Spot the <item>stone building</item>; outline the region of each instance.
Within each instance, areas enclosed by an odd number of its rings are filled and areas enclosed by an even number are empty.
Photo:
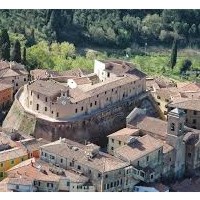
[[[136,180],[140,180],[146,183],[157,180],[164,180],[174,178],[181,178],[185,174],[193,174],[198,173],[200,160],[199,158],[200,154],[200,139],[199,141],[200,132],[194,129],[184,126],[185,114],[182,110],[175,108],[168,113],[168,121],[163,121],[152,117],[146,116],[145,111],[137,108],[135,108],[129,115],[127,118],[127,127],[116,132],[108,136],[108,152],[117,157],[125,161],[129,161],[133,166],[138,177],[135,177]],[[140,175],[140,171],[143,176],[142,178]],[[146,174],[143,169],[147,170]]]
[[[67,78],[66,83],[62,83],[54,80],[38,80],[30,83],[24,87],[23,96],[24,94],[24,103],[27,107],[29,109],[33,111],[55,119],[68,119],[87,114],[100,109],[104,108],[109,105],[140,94],[146,91],[145,74],[144,74],[135,68],[130,63],[126,63],[121,61],[106,61],[102,62],[95,60],[94,72],[99,78],[100,82],[94,84],[90,81],[88,77],[81,77]]]
[[[175,108],[178,108],[183,110],[186,114],[185,125],[191,128],[197,129],[200,130],[200,99],[198,99],[192,98],[194,99],[186,98],[182,98],[175,100],[168,104],[168,109],[169,111]]]
[[[8,84],[0,83],[0,109],[4,109],[5,108],[11,104],[13,100],[13,86]]]
[[[26,71],[25,66],[15,62],[1,61],[0,62],[0,82],[2,83],[11,84],[13,87],[13,93],[15,94],[19,88],[27,83],[29,79],[29,74],[27,70]]]
[[[88,178],[83,175],[73,172],[75,171],[65,170],[58,167],[45,162],[41,160],[29,159],[7,171],[7,179],[9,180],[7,184],[7,188],[12,191],[25,192],[82,192],[94,192],[95,190],[94,186],[90,183]]]
[[[41,147],[41,159],[45,161],[53,164],[67,170],[72,170],[89,178],[91,182],[95,187],[96,191],[132,191],[133,187],[138,181],[133,178],[132,172],[133,168],[128,163],[106,153],[104,153],[99,150],[99,146],[92,144],[92,143],[85,145],[65,139],[61,139],[53,143],[48,144]]]

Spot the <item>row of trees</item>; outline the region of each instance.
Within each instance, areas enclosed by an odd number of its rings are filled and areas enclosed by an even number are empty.
[[[193,45],[199,45],[200,25],[200,10],[2,10],[0,13],[0,28],[5,28],[9,29],[9,32],[21,34],[27,39],[26,46],[31,46],[42,40],[46,40],[50,43],[55,41],[59,42],[66,41],[73,43],[77,46],[89,44],[94,45],[110,47],[118,47],[125,48],[136,44],[142,46],[146,43],[149,45],[168,45],[172,43],[175,36],[179,40],[180,46]]]
[[[11,50],[11,45],[8,33],[6,29],[4,29],[1,31],[0,38],[0,59],[10,61],[17,61],[15,62],[26,64],[26,49],[24,46],[23,51],[23,58],[21,55],[21,45],[19,41],[20,40],[16,40],[13,45],[12,49]]]

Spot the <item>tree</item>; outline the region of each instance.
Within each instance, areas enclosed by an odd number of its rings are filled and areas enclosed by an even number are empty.
[[[14,44],[14,45],[11,55],[11,59],[12,61],[16,61],[17,63],[21,63],[21,46],[19,40],[16,40]]]
[[[176,65],[177,57],[177,42],[176,37],[173,42],[171,55],[170,66],[172,69],[172,71],[175,65]]]
[[[192,64],[191,60],[187,59],[185,60],[184,60],[181,66],[180,70],[180,74],[182,74],[186,72],[188,70],[189,70]]]
[[[1,31],[0,38],[0,59],[4,60],[8,60],[9,62],[10,58],[10,43],[9,36],[6,29],[4,29]]]
[[[26,46],[30,47],[36,44],[35,35],[35,31],[36,30],[32,29],[30,34],[27,39]]]
[[[23,53],[22,62],[25,66],[26,64],[26,47],[23,48]]]

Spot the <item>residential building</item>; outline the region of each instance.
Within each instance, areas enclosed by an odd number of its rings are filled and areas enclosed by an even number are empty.
[[[27,159],[28,159],[28,155],[26,150],[22,148],[18,147],[15,147],[4,151],[0,151],[0,179],[3,179],[5,176],[5,172],[9,169],[23,161]]]
[[[29,192],[33,191],[42,192],[60,192],[58,191],[67,192],[95,192],[95,187],[90,183],[89,178],[79,173],[77,173],[71,170],[66,170],[55,165],[42,161],[33,158],[23,162],[7,171],[7,174],[10,181],[9,181],[13,186],[15,181],[19,191],[24,192],[25,188],[21,186],[24,185],[24,182],[28,182],[31,187],[29,187]],[[13,190],[13,187],[9,186],[8,189]]]
[[[95,187],[95,191],[132,191],[134,185],[139,182],[133,178],[133,174],[132,172],[133,168],[128,163],[106,153],[101,152],[99,149],[100,147],[91,143],[86,145],[83,145],[73,141],[65,139],[59,139],[61,140],[42,146],[41,149],[41,154],[40,158],[46,162],[51,163],[67,170],[72,170],[89,178],[91,182]]]
[[[25,68],[25,66],[15,62],[1,61],[0,62],[0,81],[1,83],[5,83],[13,86],[13,93],[15,94],[19,88],[27,83],[28,83],[29,75],[28,71]]]
[[[7,107],[12,103],[13,99],[13,86],[9,84],[1,83],[0,81],[0,109],[3,109]]]
[[[192,128],[200,130],[200,103],[199,99],[189,98],[182,98],[175,100],[168,104],[168,110],[170,111],[172,109],[177,108],[181,109],[185,112],[186,116],[185,125]]]

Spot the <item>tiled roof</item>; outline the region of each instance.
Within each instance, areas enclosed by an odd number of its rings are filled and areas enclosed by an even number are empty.
[[[145,135],[141,137],[136,139],[133,143],[128,144],[118,148],[115,150],[115,154],[120,156],[121,157],[125,158],[128,161],[134,161],[162,147],[163,146],[161,142],[160,141],[155,139],[149,135]]]
[[[2,91],[6,89],[12,88],[14,87],[10,84],[8,84],[2,83],[0,81],[0,91]]]
[[[192,110],[200,111],[200,100],[198,99],[182,98],[175,100],[168,105],[170,107],[176,108],[175,107],[183,109]]]
[[[68,88],[65,86],[61,84],[60,83],[53,80],[46,80],[48,81],[41,80],[37,80],[35,81],[29,85],[28,86],[30,90],[38,93],[43,94],[50,97],[53,97],[60,93],[62,90],[63,92],[67,91]]]
[[[97,170],[101,172],[111,171],[114,170],[122,168],[129,165],[127,164],[129,163],[124,162],[117,158],[108,154],[101,152],[100,152],[92,158],[93,159],[88,160],[87,155],[88,150],[88,146],[77,143],[66,139],[65,142],[56,141],[58,142],[46,145],[41,148],[45,150],[45,151],[59,155],[65,158],[75,159],[76,160],[80,163],[89,167]],[[79,148],[75,150],[71,147],[76,147]]]
[[[7,171],[8,175],[8,177],[12,177],[19,178],[20,176],[24,178],[22,179],[28,179],[32,181],[35,180],[46,181],[55,182],[59,182],[60,179],[63,178],[67,179],[73,182],[77,182],[84,183],[88,181],[88,178],[82,175],[81,175],[69,170],[65,170],[49,164],[41,160],[30,159],[26,161],[25,161],[24,165],[21,163],[19,164]],[[55,173],[53,173],[51,169],[55,169],[60,170],[64,173],[63,175],[59,175]],[[32,160],[32,164],[31,162]]]
[[[180,88],[178,88],[180,92],[200,92],[200,84],[198,83],[188,83],[184,85],[179,87]]]
[[[44,145],[48,143],[49,143],[49,142],[41,138],[39,139],[32,138],[34,139],[29,139],[23,140],[18,142],[19,144],[24,146],[29,152],[35,151],[40,149],[40,146]]]
[[[153,117],[144,116],[143,114],[143,116],[139,116],[134,119],[130,122],[130,125],[132,125],[139,129],[140,129],[149,133],[151,133],[151,135],[159,139],[164,139],[166,138],[167,130],[167,122]]]
[[[171,99],[177,98],[181,98],[181,96],[177,88],[175,87],[170,87],[168,88],[162,88],[157,90],[156,93],[157,95],[164,99],[173,100]]]
[[[1,162],[13,159],[22,157],[27,155],[27,151],[23,148],[19,147],[16,147],[14,148],[0,152],[0,162]]]
[[[138,133],[139,131],[139,129],[125,128],[122,129],[116,132],[109,135],[108,136],[108,137],[119,141],[126,142],[130,139],[130,135],[131,136]]]

